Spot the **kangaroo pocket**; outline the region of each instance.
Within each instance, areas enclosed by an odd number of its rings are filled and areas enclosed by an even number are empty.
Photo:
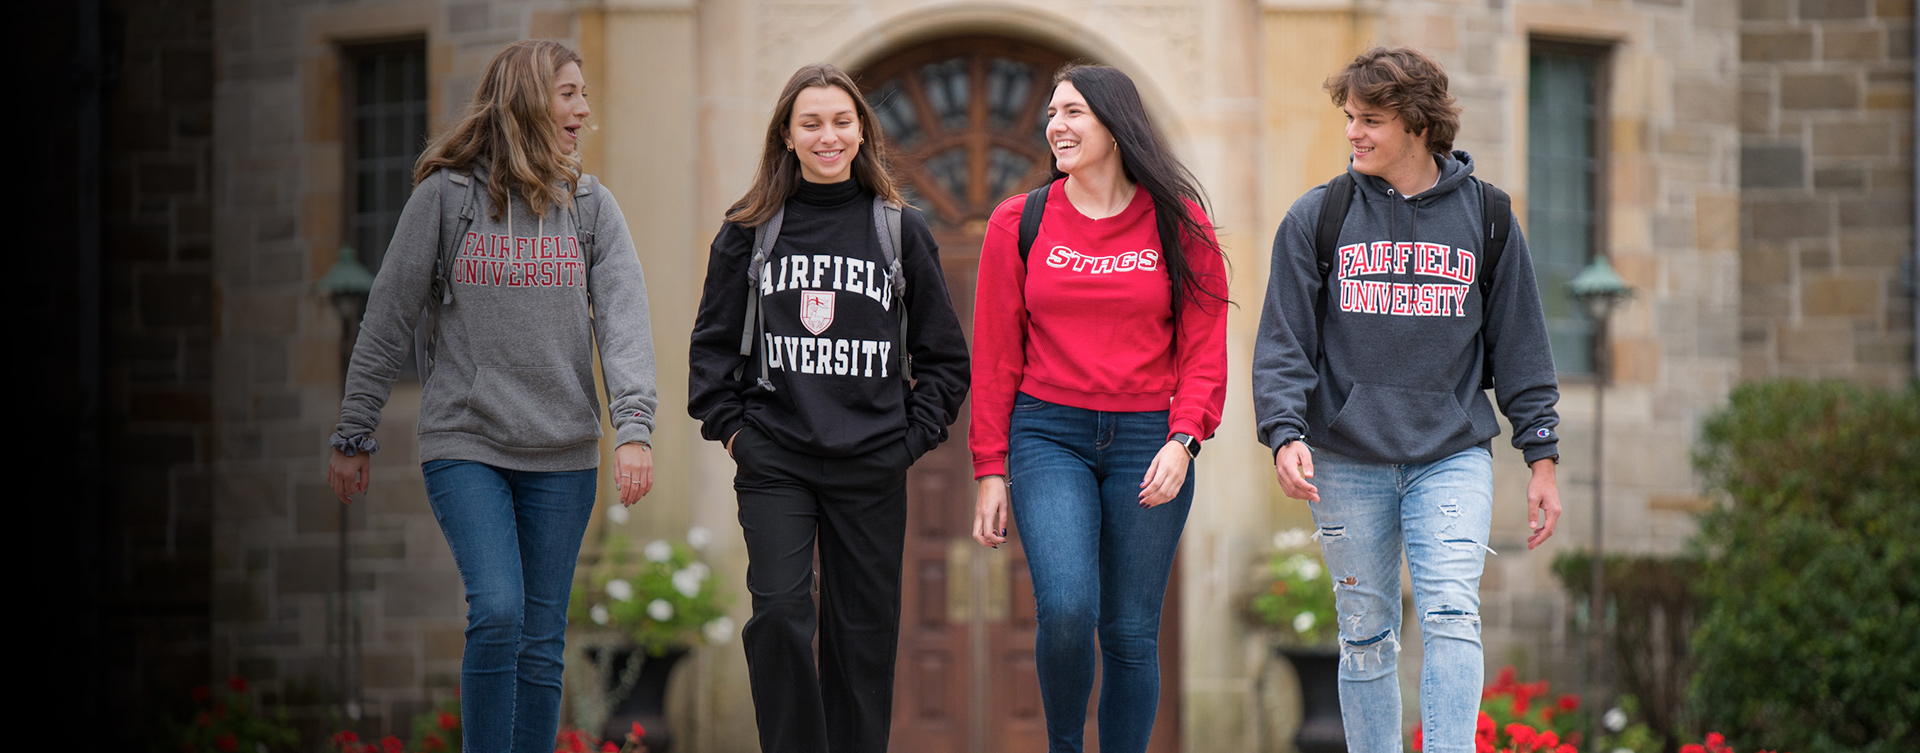
[[[1359,448],[1363,448],[1380,457],[1412,461],[1426,460],[1472,436],[1472,423],[1453,394],[1445,391],[1411,389],[1385,385],[1357,383],[1328,428],[1330,433]]]
[[[572,370],[565,367],[506,367],[480,366],[477,371],[473,388],[468,397],[469,426],[461,427],[504,445],[516,447],[565,447],[596,439],[601,433],[598,418],[591,399]]]

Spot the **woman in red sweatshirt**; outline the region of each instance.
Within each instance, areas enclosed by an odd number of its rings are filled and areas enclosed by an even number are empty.
[[[1196,182],[1151,126],[1134,83],[1117,69],[1071,65],[1056,74],[1046,133],[1054,159],[1052,184],[1003,202],[991,217],[981,255],[976,308],[971,447],[979,487],[974,535],[985,546],[1004,544],[1009,509],[1019,525],[1037,605],[1036,659],[1051,751],[1079,751],[1093,677],[1096,633],[1102,662],[1099,740],[1103,753],[1137,753],[1146,749],[1158,701],[1157,637],[1162,603],[1177,544],[1193,497],[1191,461],[1219,423],[1225,392],[1227,274]]]

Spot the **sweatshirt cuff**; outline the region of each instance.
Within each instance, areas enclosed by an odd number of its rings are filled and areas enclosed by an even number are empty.
[[[634,420],[621,425],[616,431],[616,446],[632,443],[642,443],[650,445],[651,427],[640,421]]]
[[[1276,450],[1282,442],[1292,438],[1305,437],[1305,432],[1294,426],[1286,424],[1278,425],[1264,437],[1263,441],[1270,450]]]
[[[975,474],[974,478],[978,480],[987,476],[998,475],[1004,476],[1007,474],[1006,467],[1006,458],[1002,457],[979,460],[974,463]]]
[[[1557,442],[1529,445],[1523,452],[1524,461],[1529,465],[1538,460],[1558,455]]]

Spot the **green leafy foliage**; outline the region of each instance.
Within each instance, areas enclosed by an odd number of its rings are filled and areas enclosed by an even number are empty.
[[[284,708],[265,714],[255,707],[246,678],[236,675],[228,678],[223,687],[198,686],[190,692],[195,709],[187,722],[170,721],[166,723],[164,736],[153,743],[153,750],[171,753],[236,753],[240,751],[274,753],[294,750],[298,744],[298,736]]]
[[[725,614],[723,599],[713,574],[688,545],[657,540],[650,543],[636,556],[627,538],[615,536],[609,538],[601,561],[579,574],[569,605],[569,620],[577,625],[598,625],[627,633],[652,656],[662,655],[668,648],[730,639],[733,623]]]
[[[1318,553],[1310,553],[1304,548],[1309,539],[1306,531],[1294,530],[1275,534],[1273,551],[1267,557],[1259,590],[1248,603],[1249,612],[1256,622],[1272,630],[1282,644],[1303,646],[1325,646],[1333,644],[1337,631],[1333,582]]]
[[[1693,585],[1698,579],[1702,562],[1690,556],[1609,555],[1603,558],[1603,592],[1608,603],[1600,623],[1606,632],[1607,656],[1626,694],[1618,704],[1628,707],[1627,699],[1634,699],[1627,713],[1640,720],[1639,699],[1647,699],[1644,717],[1659,737],[1676,740],[1691,736],[1695,726],[1686,700],[1694,669],[1690,648],[1698,610]],[[1591,630],[1594,622],[1587,615],[1592,583],[1591,556],[1586,550],[1559,554],[1552,564],[1553,571],[1574,600],[1577,628]]]
[[[1729,502],[1703,515],[1694,548],[1706,558],[1697,587],[1702,609],[1692,648],[1698,667],[1691,692],[1702,719],[1743,745],[1766,745],[1807,753],[1912,751],[1920,747],[1920,556],[1920,384],[1881,392],[1837,382],[1780,381],[1736,388],[1727,407],[1706,422],[1696,464],[1712,485],[1726,492]]]

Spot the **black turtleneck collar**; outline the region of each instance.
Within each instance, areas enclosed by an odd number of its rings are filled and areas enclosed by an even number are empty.
[[[851,201],[860,195],[862,191],[858,181],[851,178],[835,183],[817,183],[801,180],[793,197],[804,204],[826,208],[839,206]]]

